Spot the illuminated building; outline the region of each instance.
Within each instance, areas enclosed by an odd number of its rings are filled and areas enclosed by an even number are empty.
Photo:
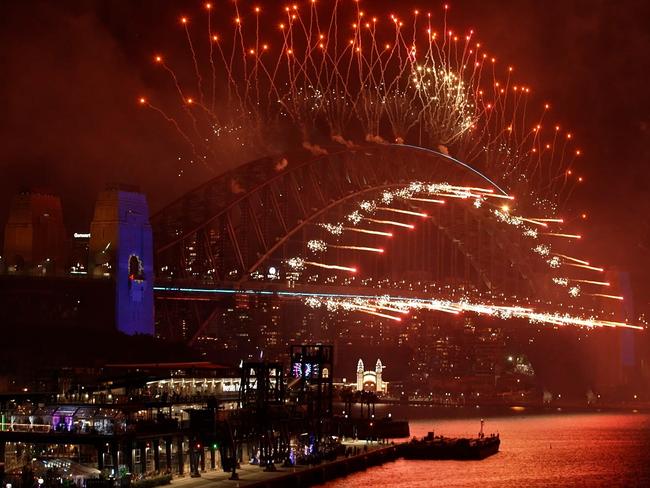
[[[388,382],[384,381],[382,377],[384,367],[380,359],[377,359],[374,371],[364,371],[364,364],[361,358],[358,362],[356,376],[357,378],[356,387],[358,391],[373,391],[386,394],[388,390]]]
[[[59,197],[27,193],[15,196],[5,231],[4,255],[6,264],[0,267],[0,318],[6,326],[23,327],[78,327],[84,329],[114,329],[129,334],[153,334],[153,263],[152,236],[147,203],[144,195],[129,189],[115,187],[99,193],[90,232],[76,232],[71,241],[66,238]]]
[[[83,275],[87,275],[88,271],[89,257],[89,250],[90,232],[74,232],[72,239],[70,252],[68,262],[68,270],[70,274]]]
[[[98,197],[91,226],[90,249],[90,272],[93,277],[113,279],[115,290],[115,321],[117,329],[128,334],[143,333],[152,335],[154,331],[153,308],[153,248],[148,206],[145,196],[131,188],[115,187],[101,192]]]

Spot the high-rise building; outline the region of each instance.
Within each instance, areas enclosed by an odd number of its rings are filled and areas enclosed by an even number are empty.
[[[152,232],[149,220],[149,213],[146,197],[131,187],[115,186],[99,193],[91,226],[89,272],[92,276],[109,278],[114,281],[115,291],[115,321],[117,329],[128,334],[142,333],[147,334],[154,334],[153,276],[153,255]]]
[[[24,274],[55,274],[64,270],[66,258],[66,235],[60,198],[58,196],[28,192],[17,194],[13,199],[8,220],[5,226],[4,241],[4,253],[6,270],[11,273]]]

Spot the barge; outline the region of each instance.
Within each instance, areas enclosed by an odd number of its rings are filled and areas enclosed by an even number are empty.
[[[481,422],[481,429],[477,437],[473,438],[451,438],[440,436],[434,436],[434,432],[429,432],[423,439],[415,439],[402,445],[402,455],[405,459],[422,460],[481,460],[495,454],[499,451],[500,441],[499,434],[492,434],[486,437],[483,432],[483,419]]]

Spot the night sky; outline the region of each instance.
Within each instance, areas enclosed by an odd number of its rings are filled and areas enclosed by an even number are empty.
[[[176,134],[158,117],[137,105],[137,98],[155,88],[160,79],[150,59],[159,50],[185,56],[184,34],[178,23],[179,14],[201,16],[200,1],[113,0],[52,2],[26,0],[5,2],[0,20],[0,189],[0,219],[4,222],[12,194],[24,188],[41,189],[62,195],[69,231],[87,229],[96,193],[109,182],[137,183],[147,194],[153,211],[212,176],[199,166],[187,168],[179,178],[177,157],[185,149]],[[460,31],[476,29],[478,39],[505,65],[514,65],[517,81],[531,85],[540,104],[548,101],[552,108],[549,120],[571,128],[585,155],[576,167],[585,176],[586,184],[576,193],[571,207],[589,214],[583,244],[598,263],[640,273],[648,269],[650,193],[650,35],[650,2],[639,0],[623,1],[555,1],[509,0],[498,2],[459,0],[450,3],[450,25]],[[374,14],[407,13],[415,7],[440,12],[441,2],[395,1],[366,1],[361,4]],[[270,22],[281,18],[281,4],[261,1]]]

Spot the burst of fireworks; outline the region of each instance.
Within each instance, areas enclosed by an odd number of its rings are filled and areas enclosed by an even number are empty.
[[[367,12],[359,5],[334,0],[296,4],[265,14],[260,7],[243,8],[236,1],[230,14],[223,8],[205,4],[205,14],[181,17],[179,24],[188,49],[189,59],[168,61],[159,53],[153,60],[169,77],[176,104],[166,97],[156,104],[142,96],[140,103],[162,115],[189,145],[194,159],[210,167],[221,167],[223,161],[241,162],[289,148],[291,139],[318,155],[328,152],[315,141],[324,137],[318,127],[327,126],[331,142],[352,148],[354,135],[360,132],[367,143],[404,142],[434,149],[500,176],[502,184],[523,194],[537,194],[559,203],[565,201],[581,177],[574,176],[573,162],[582,152],[572,148],[573,135],[545,122],[551,106],[542,103],[539,111],[533,110],[529,86],[515,81],[512,67],[499,68],[495,58],[476,40],[474,30],[458,34],[449,29],[446,8],[440,23],[433,22],[437,15],[414,12],[405,17]]]
[[[339,224],[322,223],[321,226],[329,232],[334,235],[341,235],[344,229],[343,225],[339,223]]]
[[[568,291],[569,295],[575,298],[575,297],[579,296],[581,292],[581,288],[578,286],[571,286]]]
[[[305,266],[306,263],[304,259],[297,257],[291,257],[287,262],[288,266],[293,270],[296,271],[300,271],[304,270]]]
[[[556,269],[560,267],[561,265],[561,263],[559,257],[555,256],[550,259],[547,262],[551,268]]]
[[[537,244],[533,249],[533,251],[542,256],[548,256],[550,252],[550,250],[549,246],[542,244]],[[524,231],[527,236],[529,234],[526,234],[529,231]],[[536,233],[533,237],[537,237]]]
[[[327,243],[321,240],[310,240],[307,244],[308,249],[313,252],[324,252],[328,249]]]

